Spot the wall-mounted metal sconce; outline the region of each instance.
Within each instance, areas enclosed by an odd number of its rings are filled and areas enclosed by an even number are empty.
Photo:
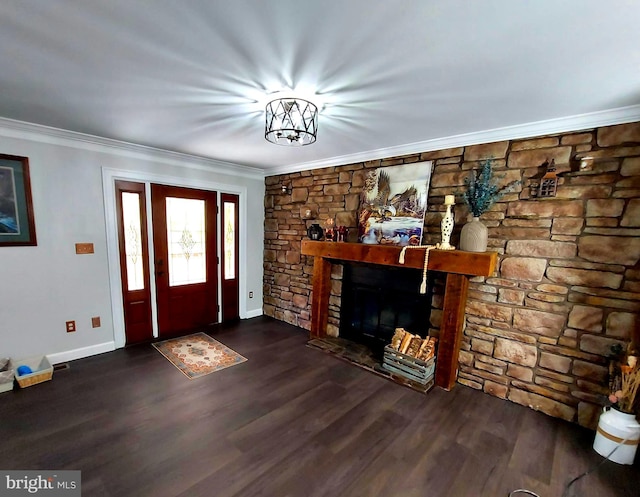
[[[309,207],[305,206],[303,206],[300,211],[300,215],[301,219],[306,220],[314,219],[315,217],[315,213],[313,209]]]
[[[546,166],[546,171],[540,182],[540,186],[538,190],[538,198],[550,198],[556,196],[558,181],[556,170],[555,161],[553,158],[549,164],[548,160],[542,165]]]
[[[598,174],[602,172],[609,172],[613,169],[610,169],[600,161],[601,163],[600,167],[598,166],[599,158],[592,156],[587,152],[584,154],[576,154],[570,162],[570,170],[558,173],[558,176],[563,177],[567,177]],[[606,157],[604,162],[606,165]]]
[[[592,171],[594,168],[594,157],[590,156],[584,156],[579,159],[580,160],[579,167],[579,171],[584,172]]]
[[[290,186],[283,184],[282,183],[281,190],[282,194],[290,194],[292,190]]]
[[[530,192],[531,198],[552,198],[556,196],[558,181],[558,176],[556,170],[555,161],[553,158],[550,163],[548,159],[540,166],[542,168],[542,172],[530,179]]]

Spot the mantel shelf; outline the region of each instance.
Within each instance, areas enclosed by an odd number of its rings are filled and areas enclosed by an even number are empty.
[[[422,269],[424,262],[424,249],[408,249],[405,254],[405,264],[399,264],[400,247],[388,245],[369,245],[356,243],[328,242],[303,240],[301,252],[304,255],[339,260]],[[434,249],[430,251],[429,258],[428,270],[472,276],[491,276],[495,270],[497,262],[497,252],[486,252],[480,253],[455,250],[449,251]]]
[[[429,252],[428,270],[447,273],[443,308],[443,313],[436,365],[435,384],[449,391],[454,386],[457,376],[458,358],[464,321],[464,311],[470,276],[490,276],[495,272],[497,261],[497,253],[493,252],[480,253],[459,251],[447,251],[434,249]],[[332,261],[349,261],[419,269],[423,269],[425,249],[412,249],[405,252],[405,264],[399,264],[400,247],[384,245],[370,245],[341,242],[327,242],[304,240],[301,247],[301,254],[314,257],[311,321],[311,337],[326,337],[331,283],[330,279]]]

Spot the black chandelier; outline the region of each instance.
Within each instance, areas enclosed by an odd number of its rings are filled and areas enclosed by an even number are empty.
[[[316,105],[306,100],[297,98],[281,98],[269,102],[266,106],[266,120],[265,137],[267,141],[275,144],[289,146],[303,146],[316,142],[318,119],[318,111]]]

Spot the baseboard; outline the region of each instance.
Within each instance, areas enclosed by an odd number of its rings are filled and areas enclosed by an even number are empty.
[[[255,310],[247,311],[245,312],[244,316],[241,317],[244,319],[248,319],[258,317],[263,315],[263,310],[261,309],[253,309]]]
[[[99,354],[115,350],[115,342],[112,341],[72,350],[46,355],[52,365],[54,365]]]

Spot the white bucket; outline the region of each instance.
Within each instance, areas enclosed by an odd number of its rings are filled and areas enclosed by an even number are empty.
[[[593,448],[595,451],[604,457],[608,456],[615,450],[608,460],[621,464],[629,465],[633,464],[634,459],[638,445],[640,442],[640,425],[633,414],[624,413],[616,410],[605,407],[599,419],[596,436],[594,441]]]

